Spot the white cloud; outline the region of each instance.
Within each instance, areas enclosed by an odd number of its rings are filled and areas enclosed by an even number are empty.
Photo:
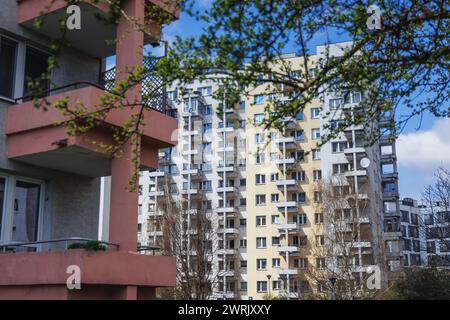
[[[401,134],[397,140],[396,148],[397,148],[398,163],[402,166],[412,167],[423,170],[433,170],[439,166],[450,166],[450,118],[437,120],[430,130],[414,132],[413,133]]]

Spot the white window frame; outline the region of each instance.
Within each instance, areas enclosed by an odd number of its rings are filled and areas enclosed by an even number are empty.
[[[0,172],[0,177],[5,179],[5,200],[3,205],[2,228],[0,235],[0,243],[21,243],[18,241],[12,241],[13,212],[16,186],[17,181],[32,183],[40,186],[40,193],[37,228],[37,242],[43,239],[43,224],[44,220],[45,196],[46,190],[44,181],[21,176],[12,175]],[[41,246],[37,245],[36,249],[38,252]]]

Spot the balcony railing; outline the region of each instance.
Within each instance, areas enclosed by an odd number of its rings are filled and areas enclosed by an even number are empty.
[[[142,83],[142,87],[143,105],[152,109],[166,114],[171,116],[175,116],[171,110],[167,106],[167,96],[166,89],[163,78],[160,77],[154,72],[155,68],[161,57],[154,57],[148,56],[143,59],[144,75],[144,79]],[[100,85],[107,91],[111,92],[115,85],[116,71],[115,67],[114,67],[102,73],[100,79]]]
[[[26,249],[33,249],[30,251],[42,251],[40,247],[44,244],[48,244],[63,243],[64,245],[64,249],[68,250],[71,243],[96,241],[100,245],[104,246],[105,248],[111,246],[117,249],[119,248],[119,244],[103,241],[99,241],[95,239],[84,238],[78,237],[70,237],[66,238],[48,240],[29,242],[17,242],[4,244],[0,244],[0,252],[7,253],[12,253],[16,252],[17,248]]]

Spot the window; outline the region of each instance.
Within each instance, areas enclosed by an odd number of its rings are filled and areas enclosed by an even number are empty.
[[[33,242],[38,240],[39,236],[39,231],[40,211],[42,204],[41,198],[42,192],[42,184],[37,182],[33,182],[17,179],[13,176],[0,176],[0,240],[7,243],[12,242]],[[17,251],[36,251],[31,246],[26,248],[17,248]],[[2,230],[10,230],[10,232],[1,233]]]
[[[256,226],[260,227],[262,226],[266,226],[266,217],[264,216],[256,216]]]
[[[247,268],[247,260],[240,260],[240,267],[243,268]]]
[[[246,226],[247,224],[247,220],[245,219],[240,219],[240,226]]]
[[[294,152],[291,152],[291,158],[293,158],[297,161],[303,161],[304,159],[304,154],[305,154],[304,150],[298,150]]]
[[[325,259],[323,258],[316,258],[316,267],[319,269],[324,269],[326,265],[325,263]]]
[[[211,105],[207,105],[201,108],[201,114],[204,115],[212,115],[212,107]]]
[[[343,142],[332,142],[332,152],[335,153],[342,153],[348,146],[347,142],[345,141],[341,141]]]
[[[315,224],[319,224],[323,223],[323,213],[315,213]]]
[[[266,237],[257,237],[256,240],[256,248],[266,248],[267,246],[267,244]]]
[[[304,120],[304,116],[303,112],[300,111],[296,113],[295,119],[298,120]]]
[[[333,174],[342,174],[348,171],[349,169],[349,164],[347,163],[343,163],[339,164],[333,164]]]
[[[280,244],[280,238],[278,236],[274,236],[273,238],[272,236],[272,246],[279,246]]]
[[[306,175],[305,171],[298,171],[296,172],[292,172],[291,177],[292,175],[292,179],[293,179],[300,182],[304,182],[306,179]]]
[[[305,203],[306,201],[306,193],[304,192],[300,192],[296,193],[293,193],[292,196],[292,201],[295,201],[301,203]]]
[[[264,184],[266,183],[265,178],[267,177],[263,174],[256,174],[255,176],[255,180],[257,185]]]
[[[321,203],[322,201],[322,193],[319,191],[315,191],[314,194],[314,202],[317,203]]]
[[[240,239],[240,247],[242,248],[246,248],[247,246],[247,239]]]
[[[279,215],[272,215],[271,218],[271,223],[274,224],[279,224]]]
[[[240,179],[240,186],[242,187],[246,186],[246,179]]]
[[[246,121],[244,120],[239,120],[239,128],[241,129],[245,129],[246,125]]]
[[[0,96],[10,98],[14,98],[14,89],[16,62],[17,43],[2,37],[0,39]]]
[[[259,153],[255,155],[255,160],[256,164],[263,164],[265,161],[265,154],[263,153]]]
[[[352,94],[352,98],[353,102],[352,100],[353,103],[357,103],[361,102],[362,98],[362,96],[361,92],[353,92]]]
[[[313,160],[320,160],[321,158],[320,153],[320,149],[313,149],[312,152],[312,156]]]
[[[203,152],[206,153],[211,153],[212,151],[212,143],[210,142],[204,142],[206,143],[202,143]]]
[[[320,139],[320,129],[318,128],[313,128],[311,131],[312,138],[313,140],[317,140]]]
[[[267,292],[267,281],[257,281],[257,292]]]
[[[256,205],[265,205],[266,203],[266,195],[256,195]]]
[[[50,85],[49,81],[41,79],[42,75],[46,74],[48,70],[48,60],[49,56],[42,52],[34,49],[30,47],[27,47],[26,50],[25,77],[24,75],[24,90],[23,95],[26,96],[30,94],[28,87],[28,83],[31,81],[39,81],[42,90],[48,90]]]
[[[205,123],[202,126],[202,130],[204,134],[206,132],[212,130],[212,123]]]
[[[270,176],[270,180],[273,182],[278,181],[279,178],[279,174],[277,173],[272,173]]]
[[[261,124],[263,122],[264,118],[264,114],[255,114],[254,117],[254,123],[257,125]]]
[[[267,268],[267,259],[258,259],[256,260],[257,264],[257,270],[266,270]]]
[[[293,135],[296,141],[304,141],[305,137],[304,136],[304,131],[302,130],[295,130],[297,131],[293,132]]]
[[[336,99],[330,99],[329,102],[329,108],[332,109],[338,109],[344,104],[344,100],[342,98],[338,98]]]
[[[203,87],[199,88],[200,95],[203,96],[210,96],[212,93],[212,87],[210,86],[206,87]]]
[[[304,225],[307,224],[307,215],[305,214],[297,214],[299,215],[294,215],[293,218],[293,222],[300,225]]]
[[[166,95],[168,99],[169,99],[173,101],[177,99],[178,97],[178,91],[176,90],[172,90],[174,91],[167,91]]]
[[[281,290],[281,282],[280,280],[276,280],[272,282],[273,288],[273,290]]]
[[[240,281],[240,291],[247,291],[247,282],[242,281],[241,283]]]
[[[272,267],[275,268],[280,268],[280,258],[273,258],[272,261]]]
[[[260,133],[256,133],[258,134],[255,134],[255,144],[260,145],[258,144],[263,144],[264,142],[264,135]]]
[[[299,259],[294,259],[294,267],[296,268],[300,268],[304,269],[308,267],[308,260],[305,258],[297,258]]]
[[[317,181],[322,179],[322,171],[320,170],[313,170],[313,181]]]
[[[240,101],[239,105],[239,109],[242,110],[246,109],[245,108],[245,104],[246,106],[245,101]]]
[[[312,108],[311,111],[311,118],[314,119],[318,119],[320,115],[320,108]]]
[[[324,236],[323,235],[320,235],[316,236],[316,244],[319,246],[324,246],[325,244]]]
[[[264,95],[255,95],[254,98],[254,103],[255,105],[259,105],[264,103]]]
[[[271,202],[274,203],[278,202],[279,200],[279,194],[271,194]]]

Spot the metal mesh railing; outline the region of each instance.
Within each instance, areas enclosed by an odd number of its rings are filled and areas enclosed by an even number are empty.
[[[143,61],[143,65],[145,69],[144,78],[142,85],[142,103],[146,106],[152,109],[173,116],[169,109],[168,111],[167,105],[166,90],[163,78],[157,75],[155,71],[156,65],[161,58],[159,57],[146,56]],[[105,88],[106,91],[111,91],[115,86],[116,68],[114,67],[102,73],[100,81],[101,85]]]

